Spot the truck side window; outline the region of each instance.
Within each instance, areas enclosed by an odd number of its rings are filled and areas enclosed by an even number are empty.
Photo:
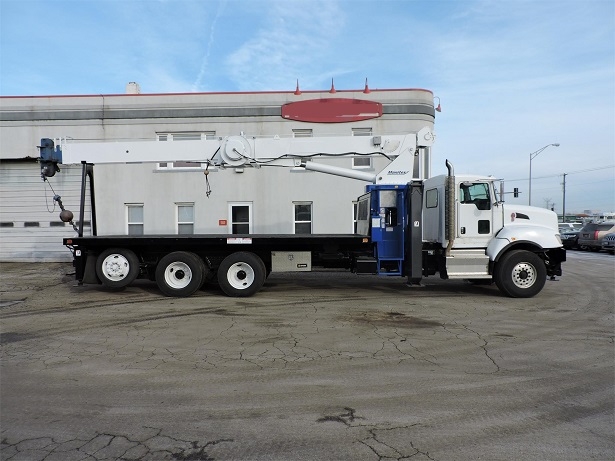
[[[460,186],[460,191],[459,198],[461,203],[468,204],[473,204],[480,210],[489,210],[491,207],[491,203],[488,186],[486,183],[462,183]]]
[[[425,204],[426,208],[436,208],[438,205],[438,191],[435,187],[434,189],[427,190],[425,195],[426,199],[425,200]]]

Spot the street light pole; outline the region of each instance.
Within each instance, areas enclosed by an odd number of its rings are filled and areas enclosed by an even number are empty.
[[[532,160],[536,157],[543,151],[549,147],[552,146],[558,147],[561,145],[558,143],[553,143],[545,146],[534,152],[530,153],[530,162],[529,167],[530,165],[529,174],[529,184],[528,205],[532,206],[531,205],[531,195],[532,187],[531,189],[532,181]]]
[[[565,223],[566,221],[566,178],[567,174],[565,172],[563,175],[563,203],[562,222]]]

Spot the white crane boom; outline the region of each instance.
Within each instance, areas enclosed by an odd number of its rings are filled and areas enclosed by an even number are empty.
[[[425,172],[430,170],[428,155],[420,155],[420,149],[432,146],[435,136],[426,126],[420,132],[400,135],[360,136],[288,137],[249,137],[242,135],[211,139],[172,141],[116,141],[94,142],[76,141],[64,138],[55,141],[41,140],[41,161],[43,175],[51,176],[44,171],[52,171],[57,164],[77,164],[83,162],[97,164],[164,162],[175,161],[200,162],[219,167],[234,167],[271,165],[303,168],[377,183],[394,184],[405,184],[414,179],[424,179]],[[391,160],[388,166],[376,175],[312,162],[313,157],[345,157],[381,155]]]

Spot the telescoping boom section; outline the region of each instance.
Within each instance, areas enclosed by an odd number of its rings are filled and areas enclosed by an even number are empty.
[[[77,280],[82,283],[101,283],[114,289],[128,286],[137,278],[151,278],[167,296],[190,296],[206,282],[216,282],[228,296],[251,296],[260,290],[270,273],[308,271],[319,267],[347,269],[355,273],[405,277],[409,286],[420,285],[423,278],[437,274],[444,279],[461,279],[487,285],[494,283],[504,295],[520,298],[534,296],[542,290],[547,280],[561,274],[561,264],[566,258],[558,233],[556,213],[538,208],[506,205],[497,195],[496,181],[493,177],[477,175],[455,175],[452,164],[447,161],[448,174],[431,177],[430,151],[436,136],[426,128],[415,134],[358,137],[349,136],[297,138],[235,136],[192,141],[88,142],[41,140],[41,175],[45,181],[59,172],[61,164],[81,163],[83,167],[81,218],[82,223],[87,177],[91,186],[92,236],[84,236],[80,227],[77,236],[62,241],[73,253]],[[93,163],[159,162],[163,161],[198,161],[219,169],[272,165],[311,170],[366,181],[365,193],[357,199],[357,230],[355,234],[314,235],[242,234],[107,236],[96,236]],[[318,157],[377,155],[387,159],[386,167],[374,174],[336,167],[316,161]],[[62,208],[63,220],[72,222],[72,213]]]
[[[419,132],[400,135],[301,137],[250,137],[241,135],[210,139],[184,140],[180,142],[166,141],[81,142],[63,138],[55,141],[47,138],[41,140],[40,152],[41,172],[44,176],[51,177],[57,172],[59,164],[79,164],[84,162],[94,164],[162,162],[175,161],[199,162],[216,167],[244,167],[279,166],[307,169],[382,184],[406,184],[413,179],[424,179],[429,176],[430,167],[429,150],[436,137],[427,127]],[[330,165],[314,162],[313,158],[324,157],[363,156],[381,156],[390,162],[383,170],[376,174],[363,173],[356,170],[337,168]]]

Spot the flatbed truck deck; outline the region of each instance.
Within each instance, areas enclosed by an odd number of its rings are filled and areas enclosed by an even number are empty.
[[[259,290],[266,277],[273,271],[291,272],[308,271],[315,267],[334,267],[348,269],[358,273],[377,273],[377,261],[373,257],[374,245],[367,236],[351,234],[191,234],[187,235],[90,236],[66,238],[62,242],[73,252],[77,280],[81,283],[102,283],[112,288],[123,288],[137,278],[148,278],[157,282],[163,293],[172,296],[186,296],[192,293],[206,281],[218,281],[225,293],[231,296],[248,296]]]

